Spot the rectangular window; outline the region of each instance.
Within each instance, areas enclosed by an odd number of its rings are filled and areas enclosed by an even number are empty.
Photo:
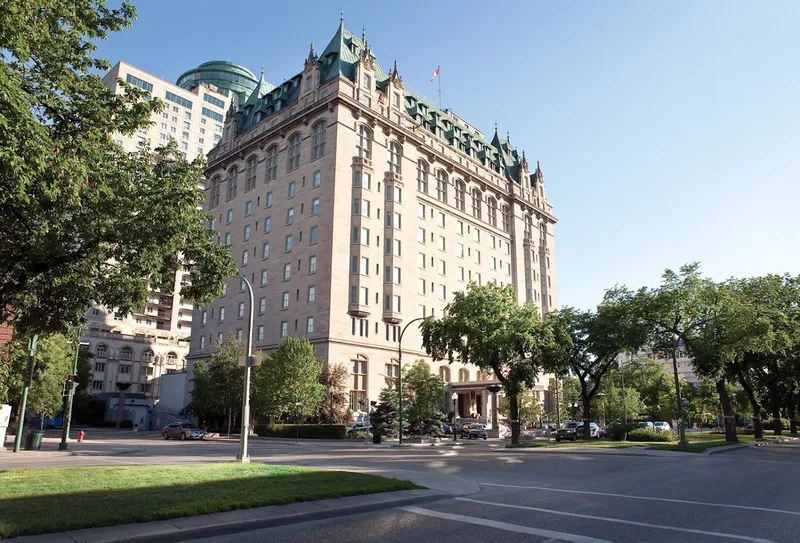
[[[490,257],[490,268],[494,270],[495,270],[497,266],[497,262],[495,257]]]
[[[316,170],[313,174],[312,187],[319,187],[321,183],[321,172]]]
[[[286,338],[288,334],[288,322],[286,321],[282,321],[280,327],[280,337],[282,338]]]
[[[360,292],[359,303],[362,305],[369,305],[369,298],[368,296],[369,292],[367,287],[360,287]]]
[[[475,252],[474,250],[474,261],[476,264],[480,264],[480,251],[476,250]]]
[[[313,274],[316,273],[317,269],[317,257],[312,255],[309,259],[309,274]]]
[[[180,105],[188,109],[192,109],[192,102],[173,93],[167,90],[165,96],[166,100],[171,101]]]
[[[316,244],[318,241],[318,226],[315,226],[311,228],[310,235],[310,244]]]
[[[136,77],[130,74],[126,74],[126,80],[127,82],[136,86],[148,92],[152,92],[153,88],[152,84],[146,81]]]
[[[367,189],[371,189],[371,174],[364,172],[363,171],[362,179],[362,183],[363,187]]]
[[[268,284],[268,274],[267,270],[262,270],[261,275],[261,285],[263,286]]]
[[[393,303],[392,308],[394,312],[401,312],[401,297],[398,295],[394,295],[393,298]]]
[[[426,269],[426,255],[423,253],[418,253],[418,267],[422,269]]]
[[[319,212],[320,202],[320,198],[316,198],[312,200],[311,213],[313,215],[317,215]]]
[[[207,311],[203,311],[201,317],[201,325],[205,325],[207,321]]]
[[[282,295],[282,299],[281,308],[286,310],[289,306],[289,292],[284,292]]]
[[[439,268],[438,270],[440,275],[446,275],[446,264],[444,260],[439,260]]]
[[[221,307],[219,311],[219,322],[224,322],[225,318],[225,307]]]
[[[252,201],[248,201],[245,205],[245,216],[250,216],[252,213]]]
[[[226,219],[226,224],[230,224],[232,221],[233,216],[233,212],[232,210],[228,210],[227,212]]]
[[[458,243],[456,253],[457,253],[457,257],[462,258],[464,258],[464,245],[460,243]]]
[[[316,287],[314,286],[310,286],[308,287],[307,296],[307,303],[310,304],[314,304],[316,299]]]
[[[287,213],[286,224],[289,225],[293,224],[294,220],[294,208],[288,208]]]
[[[245,306],[244,302],[239,302],[238,307],[238,315],[237,315],[240,319],[244,317],[244,312]]]
[[[266,297],[261,297],[259,300],[259,314],[264,314],[266,310]]]
[[[257,328],[257,340],[262,341],[263,341],[264,337],[264,326],[260,324]]]
[[[306,80],[306,90],[311,90],[313,87],[313,77],[307,77]]]
[[[291,264],[285,264],[284,266],[283,275],[283,279],[284,281],[288,281],[290,279],[291,275]]]
[[[365,217],[369,217],[370,215],[370,202],[366,200],[362,200],[361,207],[361,215]]]
[[[393,280],[395,284],[401,284],[401,268],[399,267],[394,267],[393,274]]]
[[[203,107],[201,111],[202,115],[203,115],[212,119],[219,122],[223,122],[224,120],[223,115],[220,114],[207,108]]]
[[[418,317],[419,317],[423,318],[427,316],[426,313],[426,306],[422,305],[419,305],[418,308]]]
[[[446,244],[444,236],[439,236],[438,241],[438,249],[441,251],[445,251]]]
[[[308,318],[307,316],[306,333],[310,334],[314,332],[314,317],[309,316]]]
[[[293,245],[293,236],[291,235],[287,235],[285,239],[285,252],[288,252],[292,251]]]
[[[369,259],[366,257],[361,257],[360,273],[363,275],[369,275]]]
[[[440,285],[439,292],[439,297],[444,300],[446,300],[446,286],[444,285]]]
[[[264,221],[264,233],[267,233],[271,232],[271,217],[267,217]]]
[[[438,226],[444,228],[445,226],[445,214],[441,212],[439,212],[438,215]]]
[[[365,246],[369,246],[369,229],[361,227],[361,244]]]
[[[364,74],[362,78],[362,86],[368,89],[370,88],[371,79],[369,75],[365,74]]]
[[[209,93],[204,93],[204,101],[205,101],[213,105],[222,109],[225,109],[225,102],[215,97],[208,94]]]
[[[269,243],[264,243],[263,245],[263,249],[262,258],[265,259],[269,258],[269,249],[270,251]]]
[[[273,203],[273,193],[269,191],[266,195],[265,202],[265,207],[268,208],[272,207]]]
[[[422,228],[418,228],[418,243],[423,244],[427,243],[426,242],[426,233],[425,229]]]
[[[425,279],[419,277],[418,282],[418,294],[422,295],[426,294],[426,287],[427,283]]]
[[[200,349],[204,349],[205,347],[205,336],[201,336],[200,339],[200,345],[199,343]]]
[[[247,265],[249,258],[249,252],[248,250],[244,250],[242,254],[242,266]]]
[[[465,278],[464,280],[465,274],[464,276],[465,271],[463,267],[458,267],[457,271],[457,275],[458,279],[460,282],[464,282]]]
[[[419,205],[418,203],[418,218],[425,219],[426,217],[426,210],[425,205],[420,203]]]
[[[246,225],[244,228],[243,235],[243,239],[244,241],[248,241],[250,239],[250,235],[251,229],[250,225]]]
[[[473,235],[474,241],[479,243],[480,241],[480,230],[476,228],[473,231]]]
[[[296,183],[294,182],[290,182],[288,186],[288,196],[289,198],[293,198],[296,194]]]

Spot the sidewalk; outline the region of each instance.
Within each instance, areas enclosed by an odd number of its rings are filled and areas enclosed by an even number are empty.
[[[432,490],[410,490],[403,491],[347,497],[231,511],[221,513],[178,518],[170,520],[87,529],[15,538],[6,541],[17,543],[98,543],[137,540],[151,543],[168,542],[203,537],[210,537],[284,525],[344,516],[434,501],[447,498],[448,494]]]

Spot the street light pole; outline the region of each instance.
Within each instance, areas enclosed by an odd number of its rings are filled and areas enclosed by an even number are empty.
[[[62,427],[62,432],[61,441],[57,450],[67,450],[68,447],[67,442],[70,429],[74,396],[75,389],[78,384],[75,380],[77,376],[79,355],[82,344],[80,340],[82,329],[79,325],[77,329],[77,334],[74,361],[72,374],[73,378],[69,383],[69,387],[65,409],[63,414]]]
[[[399,431],[399,444],[402,445],[403,441],[403,402],[402,379],[402,339],[407,328],[413,323],[418,321],[425,320],[430,317],[418,317],[411,320],[401,329],[398,340],[398,409]]]
[[[17,417],[17,430],[14,443],[13,452],[19,452],[21,444],[22,436],[25,423],[25,414],[27,403],[28,393],[33,371],[35,354],[38,343],[38,335],[36,334],[29,337],[28,356],[28,361],[27,370],[24,379],[24,383],[23,394]]]
[[[457,427],[457,421],[458,417],[457,410],[457,404],[458,394],[454,392],[452,393],[453,407],[453,414],[454,412],[452,429],[454,437],[453,441],[457,441],[458,434]]]
[[[249,463],[250,459],[248,455],[248,442],[250,399],[250,383],[252,348],[252,334],[254,315],[254,298],[252,286],[245,276],[240,275],[239,278],[246,283],[249,294],[250,310],[247,340],[247,352],[245,360],[244,374],[242,416],[240,446],[240,451],[236,461],[242,463]]]

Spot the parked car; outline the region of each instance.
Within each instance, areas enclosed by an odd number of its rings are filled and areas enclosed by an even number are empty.
[[[360,432],[367,432],[367,426],[362,422],[358,422],[353,425],[346,428],[346,433],[347,437],[352,438],[356,436]]]
[[[639,425],[640,427],[650,429],[654,429],[654,425],[653,422],[647,421],[642,421],[644,422],[640,422]]]
[[[461,428],[460,433],[460,438],[475,439],[482,439],[486,440],[488,438],[488,434],[482,424],[466,424]]]
[[[570,440],[574,441],[583,435],[584,422],[576,421],[568,422],[565,427],[557,429],[555,437],[556,441],[566,440]],[[590,437],[595,438],[600,438],[600,429],[598,425],[592,422],[590,425]]]
[[[671,426],[669,423],[661,421],[662,422],[655,422],[653,426],[654,426],[654,428],[657,432],[670,431],[672,430]]]
[[[162,437],[166,440],[173,438],[182,440],[193,439],[205,439],[206,434],[204,430],[191,423],[171,423],[162,430]]]
[[[456,423],[445,423],[443,426],[443,430],[444,434],[448,434],[451,435],[455,432],[456,433],[460,432],[462,428],[462,424]]]

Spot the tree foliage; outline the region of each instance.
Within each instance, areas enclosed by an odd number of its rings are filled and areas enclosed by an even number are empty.
[[[96,72],[110,69],[108,62],[93,57],[96,42],[130,25],[136,13],[128,1],[110,10],[104,0],[5,1],[0,18],[0,222],[0,321],[14,320],[17,331],[63,331],[79,322],[91,300],[126,314],[145,304],[149,286],[172,290],[175,270],[183,264],[193,276],[182,288],[183,297],[203,304],[218,296],[223,279],[235,272],[229,248],[212,242],[212,232],[204,225],[209,218],[200,210],[201,194],[197,189],[205,164],[201,157],[188,164],[175,145],[128,155],[114,140],[114,134],[131,134],[149,125],[152,114],[163,108],[161,100],[123,81],[124,93],[114,94]]]
[[[380,433],[383,437],[390,438],[397,438],[399,435],[399,421],[397,409],[398,405],[398,391],[390,386],[381,390],[376,407],[370,415],[370,427],[371,431]],[[407,416],[407,411],[404,411],[404,423]]]
[[[297,417],[306,417],[314,414],[324,399],[325,389],[320,380],[323,370],[323,364],[315,355],[313,347],[306,338],[297,338],[289,336],[285,339],[276,350],[263,358],[262,365],[253,371],[253,393],[251,397],[251,405],[256,414],[279,417],[286,415],[293,419]]]
[[[437,436],[440,432],[440,424],[446,415],[443,411],[444,397],[444,384],[439,377],[432,375],[430,365],[423,360],[417,360],[410,366],[403,367],[403,380],[404,414],[408,421],[408,433],[412,435],[427,436]]]
[[[195,362],[193,370],[191,400],[188,408],[194,415],[202,418],[208,425],[212,420],[220,427],[223,420],[227,419],[229,432],[231,420],[241,413],[243,385],[243,370],[239,365],[239,358],[245,355],[246,351],[231,331],[224,339],[223,343],[216,346],[215,350],[208,360]]]
[[[324,390],[324,399],[317,411],[317,417],[320,423],[327,424],[341,424],[349,422],[350,418],[349,405],[348,381],[350,374],[345,365],[328,363],[324,365],[320,380]]]
[[[462,363],[475,365],[483,370],[492,371],[499,381],[509,402],[512,433],[512,443],[518,443],[519,436],[518,396],[525,390],[534,386],[545,348],[552,338],[549,328],[543,325],[536,308],[532,304],[519,305],[515,291],[511,285],[502,287],[493,282],[480,286],[471,282],[464,292],[456,292],[453,300],[446,308],[443,318],[425,320],[421,325],[424,349],[436,360],[447,360],[451,362],[458,358]]]

